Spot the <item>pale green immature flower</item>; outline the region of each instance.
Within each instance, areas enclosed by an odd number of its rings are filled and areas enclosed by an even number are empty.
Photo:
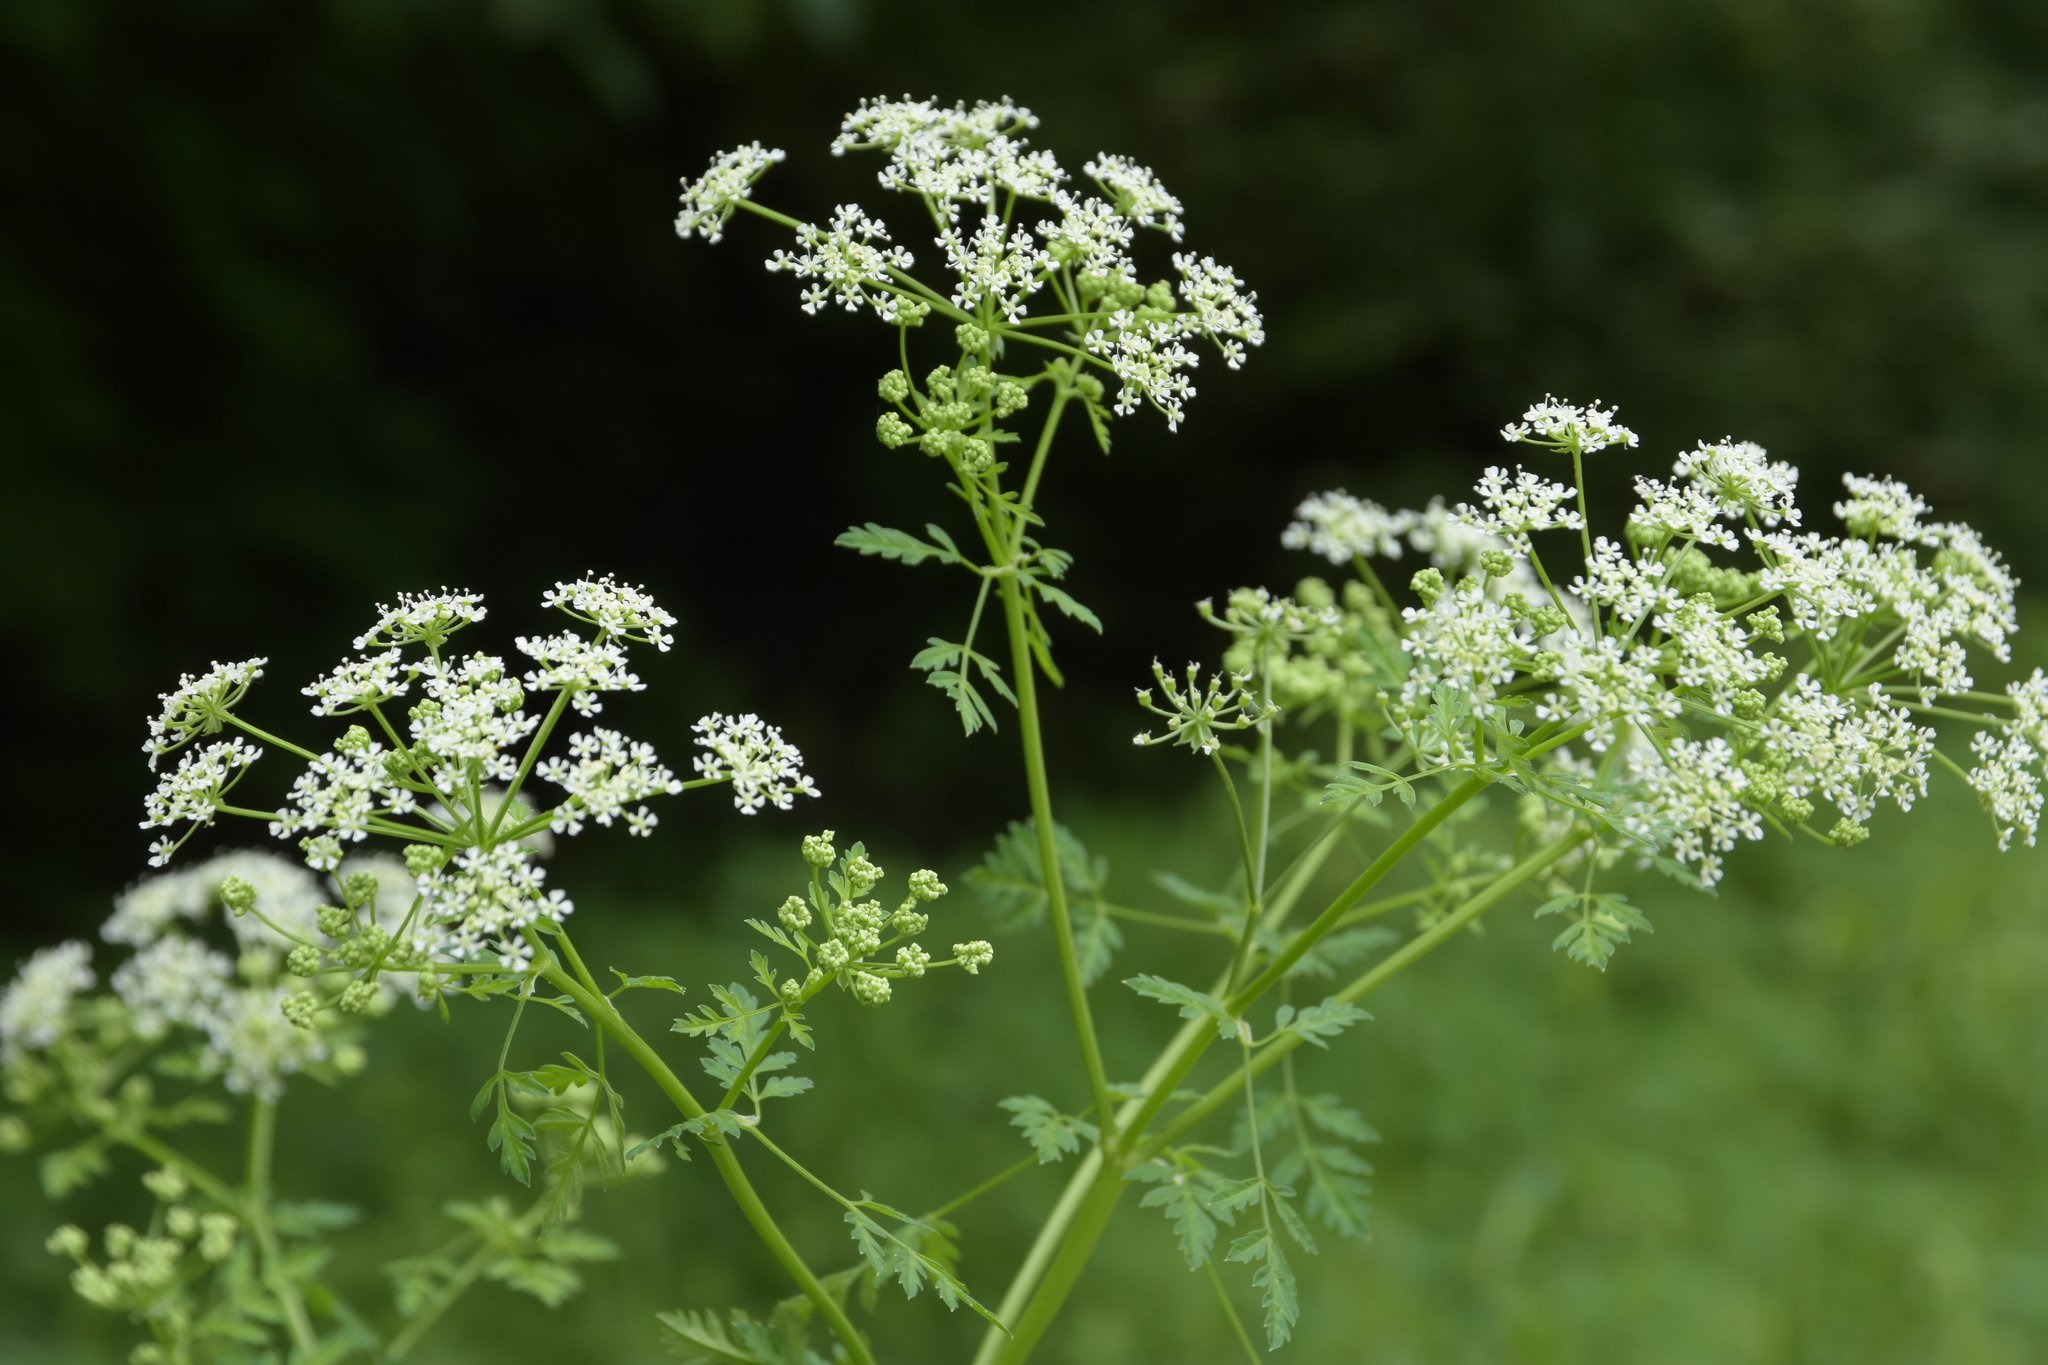
[[[692,760],[700,778],[733,783],[735,809],[750,815],[770,805],[780,810],[792,810],[795,796],[818,797],[819,791],[802,769],[802,753],[782,739],[780,731],[751,713],[728,717],[715,711],[695,722],[696,743],[708,751]]]
[[[253,682],[261,677],[268,659],[255,658],[226,664],[216,662],[203,675],[181,675],[177,689],[159,696],[160,711],[148,724],[149,737],[142,746],[154,771],[158,759],[199,738],[218,733],[228,722],[229,715],[246,694]]]
[[[322,954],[318,948],[308,945],[302,945],[291,950],[287,957],[286,964],[287,970],[292,975],[303,978],[309,978],[318,974],[322,966]]]
[[[931,960],[930,953],[916,943],[899,947],[896,957],[898,967],[909,976],[913,978],[922,978]]]
[[[884,413],[877,419],[876,434],[878,441],[887,448],[895,449],[918,441],[918,433],[903,417],[895,413]]]
[[[227,1259],[232,1253],[240,1231],[240,1223],[234,1215],[224,1212],[212,1212],[201,1215],[200,1255],[205,1261],[216,1264]]]
[[[863,896],[883,878],[883,870],[862,854],[857,854],[848,860],[844,870],[848,885],[848,895],[856,897]]]
[[[1198,664],[1188,664],[1184,688],[1155,660],[1152,673],[1165,701],[1163,706],[1154,701],[1152,689],[1137,689],[1138,705],[1166,722],[1160,733],[1138,732],[1133,743],[1142,746],[1166,743],[1181,744],[1205,756],[1213,754],[1221,746],[1220,733],[1254,728],[1278,714],[1279,707],[1265,704],[1245,688],[1249,675],[1216,673],[1204,685]]]
[[[377,1000],[379,995],[376,985],[368,979],[358,979],[349,983],[342,991],[337,1001],[338,1008],[344,1015],[358,1015],[370,1010]]]
[[[818,955],[819,964],[828,972],[836,973],[846,967],[851,959],[848,947],[840,938],[834,937],[820,945]]]
[[[753,186],[767,170],[787,157],[783,149],[769,149],[755,141],[714,156],[706,173],[695,180],[682,182],[681,209],[674,223],[678,237],[696,235],[713,244],[721,240],[724,227],[741,201],[751,198]]]
[[[67,1223],[52,1232],[45,1243],[46,1250],[52,1255],[71,1259],[79,1259],[86,1255],[90,1246],[89,1236],[81,1227]]]
[[[910,394],[910,377],[901,369],[888,371],[882,376],[877,385],[878,394],[884,401],[892,403],[903,403]]]
[[[913,896],[922,901],[930,901],[935,900],[947,894],[948,887],[940,881],[937,874],[929,869],[921,869],[912,873],[908,880],[908,889]]]
[[[792,931],[801,931],[809,926],[813,918],[811,909],[799,896],[793,895],[787,897],[778,911],[778,918],[782,925]]]
[[[146,1190],[159,1201],[166,1204],[174,1204],[184,1197],[190,1186],[182,1173],[172,1167],[163,1167],[147,1173],[141,1179]]]
[[[985,940],[975,940],[970,942],[954,944],[952,950],[960,966],[971,975],[977,974],[980,968],[992,962],[994,954],[993,946]]]
[[[66,1031],[70,1007],[75,996],[92,988],[96,979],[89,965],[91,950],[87,944],[73,941],[39,950],[22,963],[11,983],[0,995],[0,1061],[51,1047]]]
[[[872,1006],[878,1006],[887,1003],[892,993],[891,983],[887,978],[865,971],[853,971],[847,978],[850,991],[860,1003]]]
[[[801,852],[804,861],[814,868],[822,869],[830,867],[836,860],[837,854],[832,842],[836,832],[828,829],[817,835],[805,836],[802,841]]]
[[[280,1003],[282,1015],[296,1028],[312,1030],[319,1007],[319,999],[309,992],[299,991],[286,996]]]
[[[247,879],[238,875],[230,875],[220,882],[218,894],[222,905],[233,915],[238,917],[247,914],[256,907],[258,896],[257,888]]]

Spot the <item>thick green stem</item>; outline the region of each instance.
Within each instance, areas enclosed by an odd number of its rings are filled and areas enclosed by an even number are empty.
[[[875,1365],[873,1354],[837,1299],[826,1289],[786,1237],[750,1182],[731,1147],[722,1141],[703,1144],[733,1198],[761,1241],[812,1304],[857,1365]],[[574,977],[558,963],[552,963],[542,972],[548,981],[563,991],[599,1026],[619,1042],[686,1118],[700,1118],[706,1111],[656,1051],[624,1018],[609,1000]]]
[[[1115,1115],[1098,1038],[1083,984],[1058,855],[1036,694],[1036,666],[1026,633],[1023,592],[1013,575],[1004,577],[1000,583],[1009,638],[1025,767],[1040,863],[1065,993],[1080,1046],[1093,1104],[1105,1144],[1113,1138]]]

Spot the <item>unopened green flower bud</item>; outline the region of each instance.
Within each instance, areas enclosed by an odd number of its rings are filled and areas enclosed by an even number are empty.
[[[300,991],[284,997],[280,1007],[285,1018],[294,1026],[303,1029],[311,1029],[320,1006],[318,998],[310,992]]]
[[[965,943],[956,943],[953,947],[953,952],[961,967],[970,974],[977,974],[980,968],[989,964],[993,958],[993,946],[985,940],[976,940]]]
[[[1545,604],[1533,610],[1529,618],[1532,630],[1539,636],[1553,634],[1563,630],[1569,625],[1569,619],[1566,613],[1553,604]]]
[[[1170,312],[1175,309],[1176,301],[1173,289],[1166,281],[1156,281],[1146,289],[1145,302],[1149,307],[1163,311]]]
[[[955,338],[962,351],[971,354],[980,354],[986,352],[991,342],[990,334],[975,323],[960,323],[955,329]]]
[[[931,959],[930,953],[919,945],[914,943],[897,949],[897,965],[913,978],[922,978]]]
[[[440,869],[448,859],[445,850],[435,845],[423,844],[411,844],[404,849],[404,861],[409,873],[415,877],[422,877]]]
[[[1438,599],[1444,590],[1445,584],[1443,576],[1440,570],[1432,566],[1419,571],[1410,579],[1410,588],[1426,606],[1432,606]]]
[[[1767,699],[1761,691],[1754,689],[1742,689],[1734,694],[1731,703],[1734,714],[1740,719],[1753,720],[1763,716],[1767,706]]]
[[[887,1002],[891,995],[891,984],[888,979],[866,971],[855,971],[848,979],[849,989],[857,1001],[870,1006],[878,1006]]]
[[[351,755],[368,751],[373,743],[372,737],[367,729],[360,725],[351,725],[336,742],[334,747],[337,753]]]
[[[876,437],[881,444],[890,449],[896,449],[917,440],[917,431],[902,417],[893,411],[881,415],[876,422]]]
[[[373,903],[378,893],[379,885],[375,875],[366,871],[355,871],[347,874],[342,880],[342,891],[345,904],[352,909],[359,909]]]
[[[368,978],[351,981],[341,994],[337,1003],[342,1013],[351,1015],[363,1013],[374,1002],[377,993],[374,985]]]
[[[146,1173],[142,1178],[142,1183],[146,1190],[160,1202],[173,1205],[187,1193],[189,1186],[185,1176],[174,1167],[163,1167]]]
[[[239,1224],[234,1215],[223,1212],[215,1212],[201,1215],[201,1238],[199,1248],[201,1257],[209,1263],[219,1263],[232,1254],[239,1231]]]
[[[1564,663],[1564,655],[1558,650],[1543,650],[1535,653],[1525,668],[1529,677],[1537,681],[1550,681],[1556,678]]]
[[[793,978],[789,978],[782,981],[779,991],[781,997],[787,1004],[796,1005],[801,999],[804,987],[802,983]]]
[[[850,960],[850,954],[844,942],[837,937],[828,940],[820,946],[818,954],[819,963],[826,971],[837,972],[846,967]]]
[[[77,1225],[67,1224],[58,1228],[51,1233],[45,1243],[46,1249],[52,1255],[75,1259],[85,1255],[90,1245],[88,1234]]]
[[[368,1062],[368,1051],[359,1044],[347,1044],[333,1050],[332,1065],[344,1076],[356,1076],[366,1069]]]
[[[193,1209],[181,1205],[167,1209],[165,1215],[165,1226],[172,1236],[185,1241],[189,1241],[196,1236],[199,1225],[199,1216]]]
[[[877,393],[882,400],[891,403],[903,403],[910,393],[910,379],[906,372],[900,369],[894,369],[883,375],[877,383]]]
[[[248,913],[255,907],[257,896],[256,888],[247,880],[239,876],[228,876],[219,886],[219,895],[222,903],[234,916],[239,917]]]
[[[802,858],[812,867],[821,869],[830,867],[838,856],[832,842],[836,832],[828,829],[817,835],[805,836],[801,845]]]
[[[802,899],[794,894],[787,898],[778,911],[778,918],[784,927],[792,931],[799,931],[807,927],[812,921],[812,912]]]
[[[1869,837],[1868,828],[1843,816],[1830,830],[1829,837],[1832,842],[1844,848],[1857,846]]]
[[[1106,392],[1105,387],[1099,378],[1091,374],[1082,374],[1073,377],[1071,385],[1075,394],[1088,403],[1099,404]]]
[[[300,945],[292,949],[287,957],[286,963],[287,969],[292,975],[304,978],[312,977],[322,969],[322,955],[320,950],[309,945]]]
[[[848,895],[855,897],[864,896],[883,876],[883,870],[872,862],[863,854],[855,854],[848,861],[844,870],[848,885]]]
[[[333,939],[342,939],[351,935],[360,927],[357,918],[350,910],[335,906],[321,906],[317,912],[316,923],[321,934]]]
[[[1482,552],[1480,559],[1481,568],[1489,578],[1504,578],[1514,570],[1514,560],[1510,554],[1501,549],[1490,549]]]
[[[920,900],[929,901],[935,900],[947,894],[949,888],[940,881],[937,874],[929,869],[921,869],[912,873],[908,879],[908,886],[911,894]]]
[[[896,300],[895,311],[896,319],[899,324],[906,327],[921,327],[927,319],[931,310],[930,305],[918,300],[900,298]]]
[[[1014,380],[1004,379],[996,384],[992,398],[994,412],[998,419],[1006,419],[1027,408],[1029,404],[1029,391]]]
[[[905,901],[892,915],[889,922],[892,929],[899,934],[914,934],[922,932],[928,925],[929,917],[915,909],[917,903],[914,898]]]
[[[1772,605],[1751,613],[1744,618],[1754,636],[1774,644],[1782,644],[1785,639],[1783,625],[1776,606]]]
[[[1789,796],[1781,799],[1780,808],[1786,818],[1795,823],[1802,823],[1811,817],[1815,809],[1812,802],[1801,797]]]

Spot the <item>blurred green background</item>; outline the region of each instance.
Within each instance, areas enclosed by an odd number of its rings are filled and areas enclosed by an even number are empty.
[[[805,318],[758,262],[777,241],[747,224],[714,249],[673,239],[674,183],[738,140],[790,148],[761,197],[805,217],[871,191],[868,170],[823,155],[838,118],[862,93],[1009,94],[1045,117],[1040,139],[1072,164],[1105,147],[1150,163],[1189,206],[1190,245],[1235,265],[1260,291],[1272,339],[1241,374],[1207,370],[1180,435],[1140,416],[1106,462],[1080,442],[1064,449],[1045,504],[1107,638],[1065,640],[1051,743],[1066,816],[1136,898],[1153,866],[1224,875],[1175,836],[1215,814],[1174,756],[1131,751],[1126,696],[1151,659],[1212,651],[1187,603],[1240,582],[1291,580],[1276,534],[1301,495],[1334,484],[1393,503],[1460,491],[1497,451],[1492,431],[1542,391],[1620,402],[1652,473],[1697,437],[1754,438],[1802,466],[1817,518],[1841,470],[1892,472],[2002,546],[2025,579],[2048,578],[2039,441],[2048,423],[2048,9],[2021,0],[1327,5],[1047,4],[1024,10],[852,0],[532,0],[143,5],[15,0],[0,10],[0,374],[7,516],[0,609],[17,701],[0,804],[12,891],[0,959],[91,924],[140,865],[141,718],[180,670],[260,652],[274,659],[259,718],[295,726],[296,683],[330,666],[382,596],[447,582],[485,591],[509,637],[544,584],[591,567],[646,583],[684,617],[681,640],[619,722],[676,756],[703,710],[759,709],[804,748],[826,797],[797,822],[671,815],[653,846],[587,840],[561,862],[597,956],[697,982],[738,972],[734,921],[780,899],[796,834],[826,824],[954,878],[1023,803],[1005,736],[967,741],[901,661],[959,614],[949,586],[830,550],[847,522],[948,516],[926,466],[869,438],[887,336],[856,318]],[[2026,1362],[2048,1358],[2047,863],[1998,857],[1968,795],[1952,788],[1851,855],[1748,849],[1718,902],[1645,888],[1658,929],[1602,978],[1555,958],[1518,910],[1380,997],[1377,1022],[1321,1066],[1361,1080],[1382,1147],[1377,1240],[1312,1261],[1298,1360]],[[909,1206],[936,1203],[1022,1151],[992,1101],[1059,1082],[1068,1060],[1040,944],[1016,939],[989,980],[945,983],[830,1033],[841,1066],[788,1119],[828,1172]],[[298,1195],[354,1189],[374,1216],[348,1254],[371,1302],[376,1259],[440,1234],[427,1200],[497,1188],[462,1108],[500,1021],[478,1012],[449,1028],[407,1016],[383,1027],[376,1070],[341,1096],[294,1096],[285,1136],[306,1150]],[[554,1315],[484,1294],[432,1359],[501,1360],[506,1338],[607,1362],[653,1359],[649,1312],[780,1292],[698,1168],[591,1216],[632,1248],[618,1290]],[[1156,1225],[1128,1210],[1048,1359],[1223,1359],[1220,1322]],[[63,1294],[23,1163],[0,1164],[0,1360],[114,1361],[109,1325]],[[1010,1186],[967,1225],[969,1281],[999,1285],[1053,1174]],[[926,1303],[887,1312],[904,1360],[951,1359],[970,1333]],[[1103,991],[1136,1071],[1159,1020]],[[1174,946],[1136,936],[1125,960],[1172,972]],[[807,1246],[837,1247],[831,1218],[797,1214]],[[64,1216],[114,1217],[114,1189]]]

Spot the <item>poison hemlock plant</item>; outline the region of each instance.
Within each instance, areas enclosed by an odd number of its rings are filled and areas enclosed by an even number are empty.
[[[1362,999],[1523,892],[1569,958],[1603,970],[1652,920],[1616,883],[1640,867],[1710,890],[1739,846],[1774,832],[1840,848],[1862,843],[1885,806],[1907,811],[1945,774],[1976,793],[2000,847],[2037,838],[2048,737],[2048,675],[1980,689],[1975,661],[2009,662],[2015,583],[1996,554],[1893,480],[1852,476],[1834,507],[1839,533],[1806,527],[1793,468],[1738,440],[1696,443],[1604,525],[1583,496],[1585,464],[1639,447],[1613,409],[1544,399],[1499,433],[1534,465],[1486,469],[1469,501],[1398,512],[1336,490],[1305,499],[1281,539],[1343,577],[1232,591],[1196,607],[1221,634],[1214,660],[1152,669],[1136,743],[1183,749],[1218,781],[1240,867],[1222,888],[1162,869],[1158,905],[1124,904],[1105,864],[1055,818],[1037,682],[1059,683],[1055,632],[1102,625],[1073,592],[1075,557],[1049,544],[1039,497],[1063,420],[1074,416],[1105,453],[1115,421],[1150,407],[1179,428],[1204,354],[1236,370],[1265,336],[1255,297],[1231,269],[1183,248],[1183,207],[1147,168],[1101,152],[1076,177],[1027,139],[1037,120],[1017,105],[870,100],[846,119],[832,151],[880,154],[878,180],[930,228],[941,272],[928,278],[882,217],[847,203],[820,226],[763,206],[753,193],[783,152],[747,145],[685,185],[678,233],[719,242],[743,213],[792,234],[766,265],[797,280],[801,307],[864,312],[895,332],[877,439],[923,458],[960,501],[960,524],[908,531],[863,518],[839,542],[862,555],[949,572],[972,589],[959,639],[931,639],[910,658],[970,734],[1014,728],[1028,809],[965,880],[1011,931],[1051,935],[1076,1069],[1071,1096],[1011,1095],[988,1121],[1013,1126],[1027,1149],[1015,1164],[923,1214],[826,1181],[791,1152],[781,1118],[840,1029],[948,967],[978,975],[995,949],[962,931],[932,932],[948,885],[926,868],[894,884],[861,844],[804,836],[784,899],[745,922],[759,939],[743,980],[589,969],[567,930],[574,904],[545,869],[551,840],[611,829],[652,837],[658,799],[721,785],[747,816],[818,794],[795,747],[756,715],[708,714],[688,778],[598,717],[670,643],[671,616],[635,587],[591,577],[548,593],[571,627],[514,641],[525,663],[454,646],[486,614],[480,597],[450,590],[399,598],[304,695],[340,733],[310,747],[256,728],[239,709],[267,667],[258,657],[181,678],[149,724],[151,876],[123,894],[100,936],[123,956],[102,990],[84,941],[33,955],[0,997],[5,1148],[39,1147],[51,1197],[110,1174],[120,1151],[145,1160],[139,1223],[51,1234],[81,1297],[136,1324],[135,1362],[405,1360],[463,1293],[487,1280],[559,1305],[616,1252],[576,1222],[593,1191],[708,1164],[793,1290],[782,1303],[663,1314],[658,1328],[678,1359],[769,1364],[886,1358],[854,1317],[884,1289],[980,1314],[979,1365],[1025,1360],[1044,1339],[1125,1196],[1164,1216],[1174,1254],[1203,1279],[1248,1357],[1285,1346],[1303,1313],[1298,1258],[1369,1231],[1370,1126],[1352,1101],[1296,1076],[1299,1049],[1339,1050],[1368,1019]],[[365,1066],[373,1020],[402,1002],[500,1008],[508,1031],[470,1109],[503,1179],[522,1189],[449,1203],[454,1240],[391,1265],[387,1327],[325,1283],[326,1244],[356,1216],[346,1205],[280,1202],[272,1191],[276,1111],[297,1076],[338,1083]],[[976,1294],[960,1275],[958,1214],[1005,1179],[1057,1163],[1069,1177],[1002,1294]],[[1158,1056],[1135,1083],[1108,1079],[1090,995],[1113,979],[1160,1011]],[[787,1166],[847,1231],[826,1269],[787,1235],[747,1171],[762,1161]],[[1194,983],[1114,963],[1152,931],[1210,940],[1214,972]],[[230,1100],[248,1111],[246,1173],[231,1180],[191,1158],[181,1130],[227,1119]],[[198,833],[250,819],[297,852],[179,856]],[[536,1060],[514,1051],[532,1009],[575,1020],[589,1045]],[[619,1067],[644,1071],[674,1112],[629,1119]],[[244,794],[283,764],[292,778],[271,807]],[[1516,815],[1512,829],[1478,814],[1496,789]],[[1965,756],[1939,747],[1936,723],[1966,727]],[[667,1003],[667,1035],[626,1018]]]

